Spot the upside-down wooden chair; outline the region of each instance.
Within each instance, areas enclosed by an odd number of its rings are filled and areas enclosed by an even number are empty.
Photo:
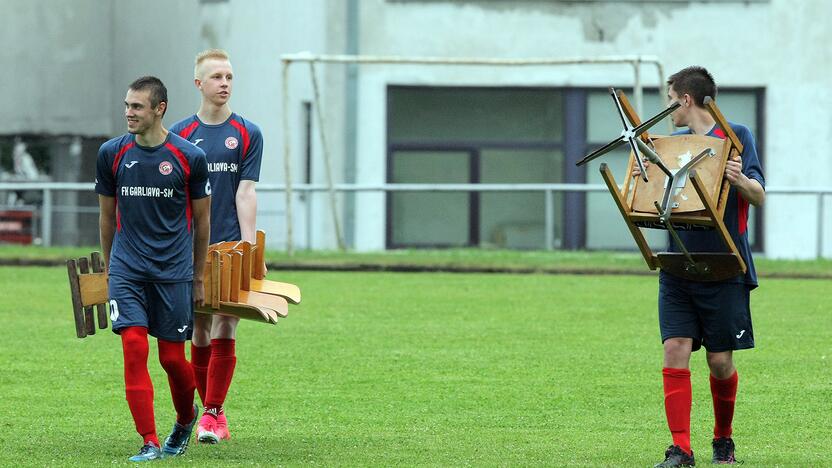
[[[194,309],[196,313],[230,316],[273,324],[280,318],[287,318],[289,304],[299,304],[301,300],[300,288],[293,284],[266,280],[264,268],[265,232],[257,230],[256,245],[245,241],[223,242],[209,246],[204,276],[205,292],[205,304]],[[76,334],[80,339],[96,331],[93,306],[97,307],[98,328],[105,329],[108,325],[105,305],[108,301],[108,285],[101,254],[93,251],[90,258],[69,259],[67,263]]]
[[[629,144],[631,149],[623,186],[619,187],[606,164],[601,164],[600,171],[608,189],[648,266],[652,270],[659,268],[680,277],[702,281],[715,281],[730,278],[746,271],[746,266],[723,221],[730,185],[723,175],[727,161],[741,154],[744,147],[711,97],[705,97],[705,107],[725,134],[726,139],[697,135],[657,136],[646,131],[680,106],[675,102],[643,124],[623,93],[612,88],[610,92],[624,127],[620,136],[587,156],[576,164],[580,166],[624,144]],[[728,252],[689,252],[676,232],[681,230],[716,230]],[[654,253],[639,228],[667,229],[680,251]],[[635,164],[641,168],[641,177],[634,178],[630,176]],[[642,156],[652,163],[646,169],[642,163]]]

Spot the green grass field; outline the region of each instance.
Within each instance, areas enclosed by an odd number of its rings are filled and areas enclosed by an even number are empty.
[[[465,249],[413,250],[390,250],[377,252],[297,251],[291,258],[282,251],[271,250],[266,252],[266,259],[273,269],[292,270],[310,269],[345,268],[380,270],[395,268],[474,270],[497,270],[511,272],[597,273],[601,272],[649,275],[650,271],[639,253],[627,251],[526,251],[491,249],[463,248]],[[63,265],[66,259],[87,255],[100,247],[51,247],[47,248],[34,246],[0,245],[0,264],[4,265],[36,262],[40,265]],[[754,261],[760,277],[803,277],[832,279],[832,259],[794,260],[767,259],[757,256]]]
[[[303,288],[304,301],[275,327],[246,321],[238,332],[238,367],[227,405],[233,440],[216,446],[193,445],[181,459],[163,461],[164,465],[221,466],[255,465],[442,466],[650,466],[660,460],[670,440],[663,414],[655,278],[633,276],[274,272],[269,278],[295,282]],[[83,340],[75,338],[64,267],[0,267],[0,320],[2,324],[0,394],[2,465],[49,466],[122,465],[140,446],[124,397],[120,341],[107,329]],[[748,466],[829,466],[832,405],[832,325],[830,280],[767,280],[751,295],[758,349],[737,353],[741,385],[734,425],[739,457]],[[700,464],[708,464],[713,417],[703,352],[693,356],[693,446]],[[156,423],[163,438],[174,420],[167,384],[151,345],[150,369],[156,388]]]

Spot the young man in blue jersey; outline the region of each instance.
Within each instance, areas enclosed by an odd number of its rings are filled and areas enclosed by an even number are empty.
[[[210,220],[210,186],[205,152],[163,127],[162,120],[167,107],[167,89],[157,77],[141,77],[131,84],[124,99],[128,133],[104,143],[100,148],[97,161],[95,190],[99,194],[100,214],[100,240],[108,273],[110,316],[113,331],[122,337],[126,399],[137,430],[145,443],[139,453],[128,460],[135,462],[149,461],[185,453],[198,413],[198,407],[193,404],[195,384],[192,370],[185,356],[184,342],[190,338],[193,326],[193,303],[204,304],[203,274],[207,254]],[[159,361],[167,374],[176,416],[173,430],[160,447],[156,430],[153,402],[153,388],[147,365],[149,349],[147,334],[157,338]]]
[[[194,82],[203,97],[198,113],[175,124],[171,129],[206,152],[209,166],[209,176],[213,189],[211,206],[212,216],[210,243],[241,240],[254,243],[256,239],[256,213],[257,201],[255,185],[259,178],[263,145],[261,132],[257,125],[232,112],[229,105],[234,77],[228,54],[224,50],[210,49],[197,54],[195,62]],[[236,365],[235,336],[239,318],[219,316],[196,316],[191,349],[191,362],[196,379],[197,389],[205,408],[197,429],[199,442],[214,444],[230,437],[224,405]]]
[[[732,427],[737,390],[738,375],[733,359],[733,351],[755,347],[750,310],[750,291],[758,286],[747,233],[748,205],[761,206],[765,199],[765,181],[752,134],[748,128],[740,124],[729,123],[744,147],[741,157],[727,161],[724,175],[731,185],[723,220],[747,267],[747,272],[722,282],[699,282],[682,279],[661,270],[659,290],[659,319],[664,351],[663,378],[666,415],[673,442],[665,453],[665,460],[654,466],[663,468],[695,465],[690,439],[690,417],[692,402],[691,377],[689,363],[692,352],[704,346],[710,373],[710,385],[715,418],[712,462],[719,464],[736,464]],[[681,105],[671,116],[674,126],[688,128],[673,134],[694,134],[725,138],[725,134],[704,106],[705,96],[716,98],[717,87],[712,76],[704,67],[692,66],[681,70],[668,79],[670,101]],[[723,252],[727,250],[715,231],[679,231],[679,236],[688,250],[694,252]],[[670,250],[675,252],[676,246],[671,242]]]

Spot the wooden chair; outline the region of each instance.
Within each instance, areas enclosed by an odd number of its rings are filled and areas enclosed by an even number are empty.
[[[98,328],[106,329],[108,325],[108,316],[105,305],[108,301],[108,294],[107,277],[105,272],[102,258],[100,252],[93,252],[90,258],[84,257],[77,259],[71,259],[67,261],[69,281],[77,337],[81,338],[95,334],[96,330],[93,308],[94,305],[97,310]]]
[[[199,313],[225,315],[272,323],[276,323],[278,317],[285,318],[288,313],[288,303],[299,304],[301,299],[301,293],[297,285],[266,280],[264,271],[265,231],[257,231],[257,243],[253,246],[247,241],[221,243],[210,245],[204,279],[206,294],[205,306],[194,310]]]
[[[288,303],[299,304],[301,300],[300,290],[296,285],[266,280],[264,268],[265,232],[257,231],[257,243],[253,246],[248,242],[223,242],[210,245],[204,277],[206,299],[204,305],[194,309],[196,313],[223,315],[275,324],[279,318],[288,317]],[[95,333],[93,306],[97,306],[98,328],[107,329],[107,314],[104,304],[108,302],[108,283],[100,253],[93,252],[90,259],[85,257],[67,260],[71,296],[77,337],[82,338]]]
[[[630,143],[631,150],[624,184],[620,189],[606,163],[601,165],[600,172],[615,202],[648,266],[652,270],[659,268],[680,277],[701,281],[715,281],[729,278],[745,272],[747,268],[723,221],[730,185],[723,175],[728,159],[740,155],[744,148],[712,98],[705,97],[706,108],[727,137],[723,139],[698,135],[683,135],[664,137],[648,134],[647,130],[679,106],[675,103],[643,124],[622,91],[610,90],[624,126],[621,136],[577,162],[582,165],[625,143]],[[689,252],[677,234],[678,230],[715,230],[729,252]],[[680,252],[653,253],[640,228],[667,229]],[[642,177],[633,179],[630,175],[636,163],[642,168]],[[641,154],[654,163],[645,170],[641,162]]]

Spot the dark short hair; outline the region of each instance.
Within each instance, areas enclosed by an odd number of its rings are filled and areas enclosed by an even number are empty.
[[[699,66],[690,66],[679,71],[669,77],[667,84],[679,95],[688,94],[693,97],[695,103],[700,107],[704,106],[704,99],[707,95],[716,100],[717,90],[717,86],[712,75],[703,67]]]
[[[167,89],[161,80],[153,76],[145,76],[137,79],[132,83],[130,84],[129,89],[136,91],[141,91],[148,90],[151,107],[155,108],[162,102],[168,103],[167,93]]]

